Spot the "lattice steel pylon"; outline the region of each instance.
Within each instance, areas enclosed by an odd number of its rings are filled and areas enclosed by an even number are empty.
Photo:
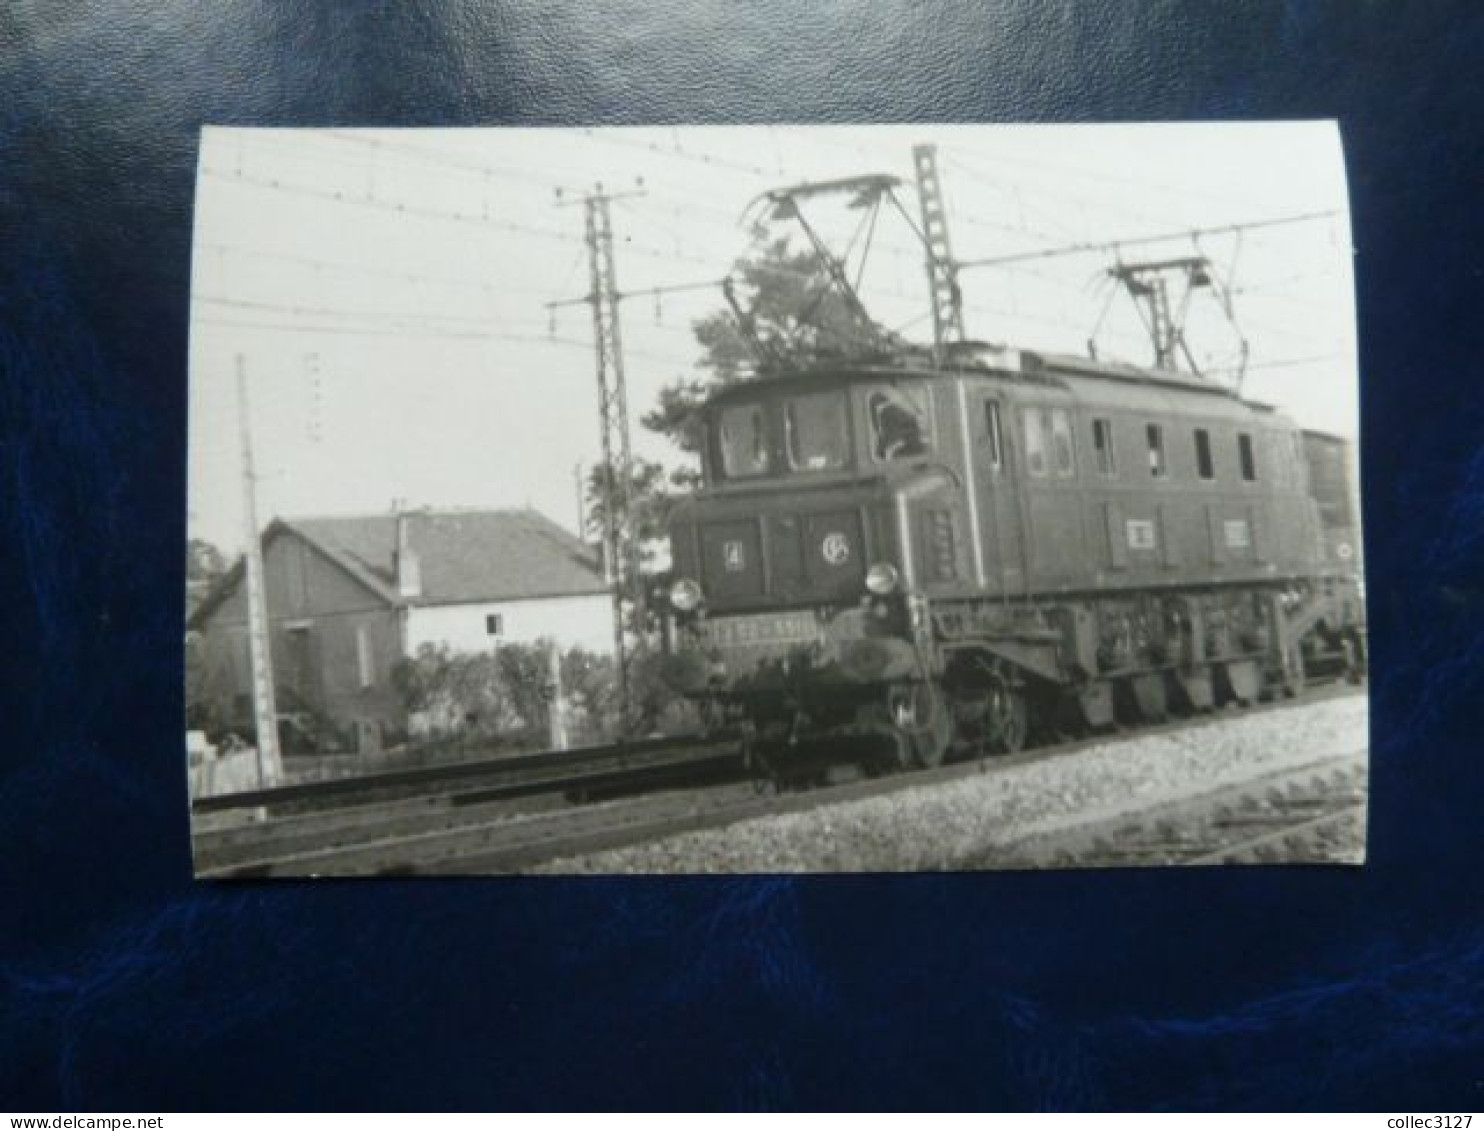
[[[621,297],[616,278],[610,208],[612,197],[599,188],[584,198],[591,289],[587,300],[592,308],[603,456],[608,489],[604,519],[606,561],[613,587],[614,645],[620,697],[626,730],[632,719],[629,666],[636,650],[642,649],[646,610],[639,541],[633,506],[632,464],[619,306]],[[630,647],[630,616],[632,620],[634,647]]]
[[[922,144],[913,147],[913,154],[925,249],[934,336],[934,355],[940,362],[948,343],[965,339],[961,292],[958,280],[958,267],[952,256],[946,209],[937,167],[936,145]]]

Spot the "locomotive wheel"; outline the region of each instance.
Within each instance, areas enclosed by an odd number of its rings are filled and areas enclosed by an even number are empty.
[[[887,692],[887,711],[891,726],[906,739],[904,745],[912,768],[932,768],[941,764],[952,744],[955,729],[951,710],[944,694],[936,684],[929,681],[892,684]]]
[[[996,753],[1015,753],[1024,748],[1029,728],[1029,713],[1024,695],[1016,689],[998,672],[991,672],[989,684],[984,693],[985,712],[983,724],[990,751]]]

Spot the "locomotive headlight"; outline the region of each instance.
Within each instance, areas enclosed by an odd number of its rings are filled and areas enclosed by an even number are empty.
[[[695,611],[701,603],[703,596],[701,588],[695,581],[688,579],[679,579],[673,585],[669,594],[670,603],[677,610],[684,613],[689,613]]]
[[[899,584],[900,579],[898,570],[891,563],[878,563],[871,566],[868,570],[865,577],[865,585],[868,591],[877,596],[885,596],[895,591]]]

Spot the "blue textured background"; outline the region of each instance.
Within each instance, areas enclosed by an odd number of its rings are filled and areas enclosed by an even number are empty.
[[[587,3],[307,4],[10,0],[0,12],[0,732],[0,1106],[42,1109],[558,1105],[1359,1106],[1426,1109],[1479,1107],[1484,1090],[1484,753],[1480,739],[1484,634],[1484,207],[1480,201],[1484,26],[1477,3],[835,3]],[[420,882],[210,887],[190,882],[179,723],[187,304],[193,165],[199,124],[454,125],[749,121],[1197,119],[1339,116],[1348,146],[1357,242],[1375,677],[1372,862],[1364,871],[1279,870],[725,881]]]

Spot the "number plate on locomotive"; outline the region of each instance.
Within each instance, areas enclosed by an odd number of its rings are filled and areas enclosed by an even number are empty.
[[[707,631],[712,645],[720,647],[732,647],[749,645],[811,642],[819,638],[821,632],[813,610],[783,613],[716,619],[707,622]]]

